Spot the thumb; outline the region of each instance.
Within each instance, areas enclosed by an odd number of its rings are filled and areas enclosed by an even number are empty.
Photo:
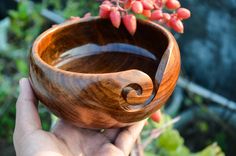
[[[20,87],[20,94],[17,101],[16,106],[16,123],[15,132],[21,133],[18,135],[23,135],[26,133],[30,133],[35,130],[40,129],[41,129],[41,122],[38,113],[36,105],[37,105],[37,101],[32,90],[28,79],[24,78],[19,81]]]

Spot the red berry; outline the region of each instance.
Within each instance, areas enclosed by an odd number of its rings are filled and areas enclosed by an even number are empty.
[[[131,7],[132,1],[133,0],[127,0],[127,1],[124,5],[124,9],[129,9]]]
[[[114,27],[119,28],[121,21],[121,16],[119,11],[115,9],[111,11],[110,14],[110,18],[112,23]]]
[[[171,19],[171,15],[168,13],[163,13],[163,19],[166,23],[167,22]]]
[[[151,17],[151,11],[149,10],[143,10],[142,14],[146,17],[149,18]]]
[[[99,11],[99,16],[102,18],[108,18],[109,16],[109,14],[110,12],[105,11],[101,9]]]
[[[171,18],[168,24],[169,26],[177,32],[179,33],[183,33],[184,32],[184,28],[183,24],[181,20],[176,18]]]
[[[154,9],[153,1],[149,0],[141,0],[142,4],[143,4],[143,8],[146,10],[150,10]]]
[[[111,7],[110,6],[106,4],[103,4],[100,6],[99,15],[101,18],[108,18],[110,14]]]
[[[163,5],[165,4],[167,0],[161,0]]]
[[[190,18],[191,14],[191,13],[188,9],[184,8],[179,8],[177,11],[177,15],[179,19],[186,19]]]
[[[181,5],[179,1],[177,0],[167,0],[166,5],[167,8],[171,10],[174,10],[180,8]]]
[[[104,10],[105,11],[111,11],[111,6],[107,4],[102,4],[101,6],[100,4],[100,9]]]
[[[132,5],[132,11],[135,13],[139,14],[143,12],[143,6],[141,2],[139,1],[135,1]]]
[[[163,14],[161,10],[156,10],[152,12],[150,19],[153,20],[160,20],[163,16]]]
[[[160,122],[161,118],[161,112],[160,111],[156,111],[156,112],[152,114],[150,118],[155,122]]]
[[[136,33],[137,24],[136,17],[134,15],[130,14],[129,15],[125,15],[123,18],[123,22],[126,28],[131,35],[134,35],[135,31]]]
[[[112,4],[109,0],[105,0],[105,2],[104,0],[102,4],[106,4],[107,5],[112,6]]]

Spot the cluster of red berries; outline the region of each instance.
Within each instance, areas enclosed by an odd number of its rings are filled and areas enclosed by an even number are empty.
[[[111,21],[114,27],[119,28],[122,19],[124,25],[131,35],[134,35],[135,32],[137,27],[136,18],[135,14],[144,15],[142,16],[150,20],[159,22],[160,23],[165,24],[169,27],[173,29],[177,32],[182,33],[184,32],[184,27],[182,21],[183,20],[187,19],[191,16],[191,12],[187,9],[185,8],[181,8],[181,3],[177,0],[105,0],[100,6],[100,10],[99,14],[101,18],[110,18]],[[163,12],[164,9],[168,10],[168,12]]]

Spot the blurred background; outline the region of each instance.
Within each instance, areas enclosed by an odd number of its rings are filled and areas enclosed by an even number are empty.
[[[186,0],[180,0],[182,6],[190,9],[192,13],[192,17],[184,23],[186,28],[184,35],[174,34],[180,46],[182,58],[182,70],[180,78],[174,93],[164,109],[164,121],[159,125],[151,122],[144,130],[143,139],[150,137],[149,133],[145,133],[180,116],[180,119],[157,139],[149,143],[145,150],[146,155],[152,156],[157,155],[163,156],[167,155],[180,156],[190,155],[215,156],[225,155],[230,156],[234,156],[236,152],[236,112],[236,74],[236,0]],[[98,14],[98,3],[94,0],[36,0],[32,1],[28,0],[21,1],[13,0],[0,0],[0,156],[14,156],[15,154],[12,142],[13,133],[15,121],[15,105],[18,94],[18,82],[20,78],[28,76],[28,55],[33,41],[40,33],[49,28],[54,24],[62,22],[71,16],[81,16],[90,11],[94,15]],[[49,131],[53,118],[46,108],[40,105],[40,115],[43,122],[43,128]]]

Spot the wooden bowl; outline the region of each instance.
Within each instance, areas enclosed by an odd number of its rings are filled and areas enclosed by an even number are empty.
[[[87,128],[110,128],[126,126],[146,118],[159,109],[167,100],[173,91],[177,81],[180,69],[180,57],[178,45],[171,33],[161,26],[151,22],[139,20],[137,24],[137,31],[133,37],[127,32],[123,25],[118,29],[114,28],[109,20],[101,19],[96,17],[77,21],[67,22],[58,26],[48,30],[38,37],[34,43],[30,57],[30,80],[34,91],[39,100],[44,104],[55,114],[59,117],[72,123],[77,126]]]

